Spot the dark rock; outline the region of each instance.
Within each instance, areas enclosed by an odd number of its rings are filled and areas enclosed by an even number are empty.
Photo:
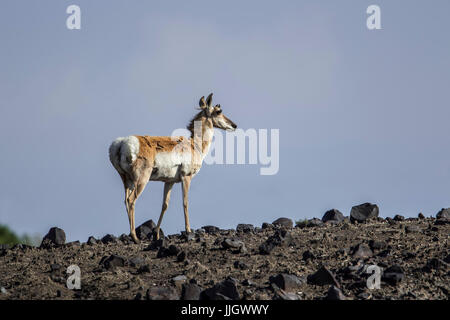
[[[335,209],[330,209],[332,210],[327,211],[322,218],[322,222],[327,223],[325,222],[338,223],[344,221],[344,216],[339,210]]]
[[[170,245],[168,249],[171,256],[176,256],[181,251],[180,248],[174,245]]]
[[[402,252],[403,255],[405,260],[407,260],[415,258],[417,255],[416,253],[408,251],[407,252],[406,250]]]
[[[304,261],[313,260],[316,258],[314,254],[311,251],[307,250],[304,253],[303,251],[302,258]]]
[[[255,286],[255,283],[249,279],[245,279],[242,281],[242,285],[247,286]]]
[[[445,209],[443,208],[437,213],[436,218],[439,219],[450,219],[450,208]]]
[[[317,227],[325,225],[323,224],[325,223],[321,220],[317,218],[311,218],[313,219],[309,219],[306,224],[306,227],[310,228],[313,227]]]
[[[202,228],[200,228],[196,230],[195,231],[196,236],[200,237],[204,235],[206,233],[204,229]]]
[[[134,243],[132,239],[129,235],[123,234],[119,237],[119,240],[123,242],[125,244],[127,244]]]
[[[144,247],[144,251],[150,251],[157,250],[162,247],[165,247],[167,245],[167,241],[163,238],[162,238],[158,240],[153,240],[150,244],[150,245],[145,248]]]
[[[194,283],[185,283],[187,284],[183,284],[182,289],[181,299],[184,300],[200,300],[200,295],[202,291],[202,288],[196,284]]]
[[[240,298],[237,288],[237,284],[235,280],[231,278],[228,278],[223,281],[215,285],[211,288],[204,290],[201,294],[201,300],[239,300]]]
[[[240,250],[243,248],[245,248],[245,243],[237,239],[233,239],[227,238],[222,242],[222,247],[226,249],[235,249]]]
[[[117,239],[114,235],[108,234],[104,236],[101,240],[101,242],[105,244],[109,243],[113,243],[117,242]]]
[[[377,254],[378,257],[387,257],[391,255],[391,249],[387,249],[385,250],[384,250]]]
[[[434,224],[437,225],[443,225],[450,224],[450,219],[446,218],[442,218],[435,220]]]
[[[245,270],[250,268],[243,262],[241,261],[236,261],[234,263],[234,267],[237,269]]]
[[[448,254],[444,260],[444,263],[445,261],[448,265],[450,262],[450,254]]]
[[[147,239],[151,239],[152,233],[153,231],[154,230],[146,226],[141,225],[135,229],[138,239],[142,240]]]
[[[260,245],[259,250],[260,254],[270,254],[270,253],[275,247],[280,246],[288,246],[292,244],[292,237],[289,231],[281,229],[282,230],[276,230],[274,234],[267,239],[264,243]]]
[[[275,276],[271,276],[268,281],[272,284],[274,284],[279,288],[287,292],[293,292],[298,290],[304,283],[297,276],[283,273],[282,273]]]
[[[389,217],[387,217],[386,220],[387,221],[389,225],[394,225],[398,223],[398,222]]]
[[[411,226],[406,226],[405,228],[405,232],[409,234],[410,233],[418,233],[422,232],[422,230],[419,226],[413,225],[409,225]]]
[[[143,258],[136,256],[128,260],[130,266],[133,267],[138,267],[144,264],[144,262],[145,262]]]
[[[176,256],[181,251],[180,248],[174,245],[170,245],[168,248],[164,247],[160,247],[160,248],[157,254],[157,258],[163,258],[172,256]]]
[[[398,214],[394,216],[393,220],[400,222],[400,221],[404,221],[405,219],[405,217],[401,215],[398,215]]]
[[[371,257],[373,254],[372,250],[365,244],[359,244],[353,248],[353,250],[352,254],[353,258],[361,258],[363,259]]]
[[[377,240],[370,240],[369,243],[370,248],[373,250],[380,250],[386,248],[387,246],[386,242]]]
[[[140,292],[138,292],[135,297],[134,300],[142,300],[142,293]]]
[[[157,254],[157,258],[164,258],[170,256],[170,255],[169,251],[167,247],[160,247]]]
[[[51,264],[50,267],[52,272],[58,271],[61,270],[61,265],[54,263],[56,264]]]
[[[177,262],[182,262],[186,260],[187,255],[186,251],[181,251],[177,256]]]
[[[440,269],[444,270],[447,268],[448,264],[443,260],[437,258],[433,258],[429,260],[428,260],[426,264],[423,268],[423,271],[428,273],[432,271],[430,270],[440,270]]]
[[[293,228],[293,224],[294,225],[292,220],[288,218],[282,217],[281,217],[272,222],[273,225],[279,226],[287,228]]]
[[[418,216],[418,218],[422,220],[426,218],[425,217],[422,213],[419,213]]]
[[[153,287],[149,289],[148,288],[146,296],[148,300],[178,300],[179,298],[178,294],[177,293],[174,288],[162,287]]]
[[[264,222],[261,227],[263,229],[265,229],[273,227],[273,225],[269,223],[265,222]]]
[[[379,213],[379,209],[377,205],[369,203],[365,203],[360,205],[352,207],[350,215],[350,218],[351,222],[364,222],[369,219],[371,218],[378,217]]]
[[[396,285],[403,280],[404,277],[404,273],[401,267],[397,265],[395,265],[386,269],[383,274],[381,280],[389,284],[394,286]]]
[[[89,245],[94,245],[98,243],[98,241],[95,237],[91,236],[90,236],[87,241],[86,243]]]
[[[329,289],[327,293],[326,300],[346,300],[346,298],[345,296],[340,289],[333,285],[329,288]]]
[[[322,266],[317,272],[307,277],[307,280],[309,284],[318,285],[322,285],[320,286],[327,285],[335,285],[336,287],[340,287],[340,285],[336,279],[333,273],[326,268],[326,267]]]
[[[142,265],[138,268],[137,272],[140,273],[150,273],[151,271],[150,265],[148,264],[144,264],[146,265]]]
[[[116,267],[121,267],[125,266],[126,259],[120,256],[116,255],[109,255],[111,256],[104,257],[100,262],[106,269],[110,269]]]
[[[151,239],[153,234],[154,229],[156,228],[156,224],[152,221],[154,220],[148,220],[136,228],[135,230],[137,237],[141,240]],[[160,231],[160,235],[162,235],[164,233]]]
[[[44,237],[41,244],[41,247],[46,248],[44,247],[59,246],[64,245],[66,240],[66,236],[64,230],[57,227],[52,227],[49,231]]]
[[[204,229],[206,233],[211,234],[215,234],[219,232],[220,230],[219,228],[214,226],[209,225],[207,226],[203,226],[202,229]]]
[[[181,234],[181,239],[184,241],[188,242],[192,240],[194,240],[195,236],[195,233],[191,232],[182,231]]]
[[[301,298],[298,294],[291,292],[286,292],[282,290],[276,290],[275,293],[274,300],[301,300]]]
[[[255,229],[253,225],[249,224],[238,224],[236,228],[237,233],[238,232],[245,233],[250,233],[254,232]]]

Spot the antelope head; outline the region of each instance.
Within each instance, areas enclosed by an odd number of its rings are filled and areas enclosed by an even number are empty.
[[[200,109],[203,111],[204,116],[212,122],[213,127],[229,131],[234,131],[237,127],[237,125],[223,114],[220,104],[212,106],[212,92],[206,99],[203,97],[200,99],[199,104]]]

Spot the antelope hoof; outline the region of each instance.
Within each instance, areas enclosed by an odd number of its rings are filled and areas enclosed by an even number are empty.
[[[140,242],[141,241],[137,238],[136,234],[131,234],[131,236],[135,244],[139,244]]]

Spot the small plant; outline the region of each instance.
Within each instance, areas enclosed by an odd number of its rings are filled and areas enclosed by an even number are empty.
[[[25,234],[21,237],[19,236],[7,226],[5,225],[1,225],[0,223],[0,244],[4,244],[13,245],[21,243],[22,244],[31,245],[36,246],[40,244],[41,238],[39,235],[29,236],[31,235]]]

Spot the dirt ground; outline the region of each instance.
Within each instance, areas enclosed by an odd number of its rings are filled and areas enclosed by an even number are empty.
[[[82,243],[76,242],[48,248],[25,247],[21,246],[0,249],[0,299],[157,299],[198,298],[198,290],[202,291],[200,298],[247,299],[321,299],[334,297],[329,291],[337,291],[340,299],[449,299],[449,252],[448,243],[450,227],[449,223],[440,223],[434,218],[411,218],[399,221],[376,218],[366,223],[352,223],[347,219],[339,223],[320,223],[291,228],[266,224],[264,229],[248,226],[239,231],[205,228],[188,235],[172,235],[166,238],[164,243],[144,239],[140,244],[133,244],[127,235],[114,239],[108,243]],[[67,286],[67,268],[71,265],[77,265],[80,269],[81,289],[70,290]],[[372,275],[366,271],[368,265],[377,265],[381,271],[380,289],[368,289],[366,280]],[[195,289],[191,297],[186,293],[187,287]],[[268,244],[269,252],[260,248],[263,243]],[[219,287],[225,279],[230,279],[226,285]],[[321,269],[318,276],[311,276]],[[279,273],[283,275],[274,280]]]

